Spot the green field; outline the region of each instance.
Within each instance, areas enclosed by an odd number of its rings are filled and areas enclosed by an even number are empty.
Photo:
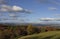
[[[38,34],[31,35],[20,37],[22,38],[17,38],[20,39],[60,39],[60,31],[48,31],[50,32],[45,32]]]

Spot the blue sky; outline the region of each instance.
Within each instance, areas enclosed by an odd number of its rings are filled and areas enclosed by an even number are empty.
[[[42,1],[42,0],[6,0],[7,1],[6,4],[1,4],[1,5],[8,5],[8,6],[18,6],[31,11],[31,14],[29,14],[25,12],[23,13],[23,12],[18,12],[18,13],[13,12],[13,14],[16,14],[18,16],[17,19],[19,19],[20,18],[22,20],[22,19],[25,19],[25,22],[40,22],[40,20],[41,18],[47,18],[49,20],[48,18],[50,18],[50,19],[53,18],[55,20],[54,18],[58,19],[57,18],[60,18],[60,0],[44,0]],[[3,16],[1,16],[0,18],[13,18],[8,16],[8,14],[10,14],[11,12],[9,13],[9,12],[4,12],[2,13],[3,14]],[[19,22],[20,20],[15,20],[15,21],[14,20],[8,20],[8,22],[12,22],[12,21],[15,22],[16,21],[16,22]],[[6,20],[3,20],[3,22],[7,22]],[[1,20],[0,22],[2,22]],[[23,20],[22,22],[24,22]],[[5,0],[4,0],[5,1]],[[21,17],[20,16],[21,16]]]

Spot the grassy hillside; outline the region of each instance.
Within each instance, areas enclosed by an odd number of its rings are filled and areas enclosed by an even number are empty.
[[[22,38],[17,38],[20,39],[60,39],[60,31],[48,31],[50,32],[46,32],[38,34],[31,35],[20,37]]]

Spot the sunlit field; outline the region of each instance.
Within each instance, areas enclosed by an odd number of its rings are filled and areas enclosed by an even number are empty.
[[[50,32],[46,32],[38,34],[32,35],[24,36],[20,38],[17,39],[60,39],[60,31],[48,31]]]

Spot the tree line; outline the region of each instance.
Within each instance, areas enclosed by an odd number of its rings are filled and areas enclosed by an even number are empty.
[[[46,27],[40,26],[32,26],[31,24],[27,25],[17,25],[19,26],[15,25],[17,26],[4,25],[0,25],[0,39],[18,39],[16,38],[28,35],[36,34],[44,32],[53,31],[59,30],[53,27],[45,26]]]

